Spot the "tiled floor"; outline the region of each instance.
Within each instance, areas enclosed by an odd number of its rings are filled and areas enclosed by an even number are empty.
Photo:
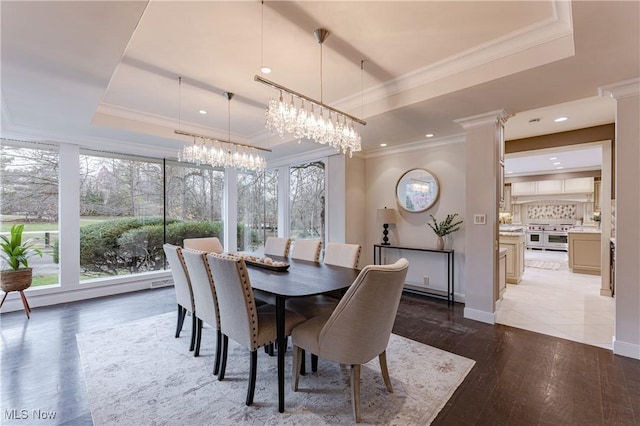
[[[497,311],[497,323],[597,346],[611,350],[614,330],[614,299],[600,295],[600,276],[571,273],[568,267],[567,252],[525,250],[525,260],[539,260],[560,263],[560,268],[555,270],[526,267],[522,281],[516,285],[508,284],[502,301]]]

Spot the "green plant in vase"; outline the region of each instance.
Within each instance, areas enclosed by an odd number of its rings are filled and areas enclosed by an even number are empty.
[[[463,220],[455,220],[458,215],[457,213],[452,214],[448,214],[446,218],[438,223],[437,219],[432,215],[430,215],[433,223],[426,223],[435,233],[438,237],[436,243],[436,249],[441,250],[444,248],[444,237],[460,229],[460,226],[463,222]]]
[[[0,305],[1,308],[7,295],[11,291],[17,291],[21,293],[21,296],[28,318],[30,310],[23,291],[32,285],[32,270],[29,266],[28,261],[30,257],[37,255],[42,257],[42,252],[38,249],[33,247],[35,239],[29,239],[23,242],[22,237],[24,229],[24,225],[12,225],[10,232],[10,238],[4,235],[0,235],[0,253],[3,265],[0,271],[0,287],[5,294]]]

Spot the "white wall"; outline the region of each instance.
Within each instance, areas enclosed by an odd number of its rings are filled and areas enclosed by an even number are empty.
[[[366,183],[366,206],[361,219],[366,225],[366,243],[363,247],[361,264],[373,263],[373,245],[382,241],[382,225],[376,223],[376,210],[382,207],[395,208],[398,212],[398,222],[389,228],[389,239],[391,244],[415,247],[435,247],[436,237],[434,233],[427,225],[431,213],[440,221],[453,212],[465,215],[465,147],[463,136],[414,146],[410,149],[381,151],[367,156],[365,169]],[[414,168],[423,168],[428,170],[438,178],[440,189],[439,197],[433,207],[423,213],[410,213],[401,209],[397,203],[395,195],[395,189],[398,179],[407,171]],[[436,288],[446,287],[446,259],[443,255],[418,252],[403,251],[399,253],[389,253],[388,263],[400,256],[408,257],[410,264],[406,282],[412,284],[422,284],[424,275],[429,275],[431,285]],[[446,246],[455,250],[455,285],[456,300],[464,301],[464,285],[465,229],[469,225],[465,223],[461,230],[449,236]]]

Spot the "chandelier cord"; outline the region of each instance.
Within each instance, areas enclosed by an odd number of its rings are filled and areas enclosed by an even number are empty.
[[[322,104],[324,102],[323,97],[323,41],[320,41],[320,100]]]
[[[178,100],[178,129],[181,129],[181,93],[182,77],[180,76],[178,76],[179,87]]]
[[[264,64],[264,0],[262,0],[261,3],[261,51],[260,66],[262,67]]]

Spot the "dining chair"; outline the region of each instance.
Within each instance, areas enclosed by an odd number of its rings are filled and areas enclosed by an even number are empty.
[[[354,268],[358,268],[361,250],[361,246],[356,244],[348,244],[342,243],[330,242],[326,245],[323,262],[326,264],[345,267]]]
[[[264,252],[265,255],[270,255],[274,256],[287,257],[289,256],[289,252],[291,240],[288,238],[272,237],[268,237],[265,243]]]
[[[183,240],[183,245],[185,249],[192,249],[201,251],[219,253],[223,253],[224,249],[220,241],[217,237],[203,237],[199,238],[189,238]]]
[[[360,377],[361,365],[378,356],[382,374],[387,390],[393,392],[386,361],[386,350],[398,308],[409,264],[406,259],[402,258],[391,265],[369,265],[364,268],[347,291],[333,312],[315,317],[295,327],[292,332],[293,352],[292,390],[297,391],[299,382],[301,355],[304,350],[328,360],[351,366],[351,395],[354,418],[356,422],[360,422]]]
[[[317,239],[297,239],[294,243],[291,249],[291,258],[295,259],[304,260],[315,262],[319,262],[321,252],[322,244],[321,240]]]
[[[203,322],[205,322],[216,330],[216,352],[213,371],[214,376],[219,374],[222,333],[221,335],[220,320],[218,302],[210,269],[206,257],[207,252],[203,251],[188,249],[184,249],[182,252],[187,270],[191,280],[197,321],[196,332],[196,340],[194,352],[194,356],[199,356],[202,337]]]
[[[228,348],[228,339],[230,338],[250,350],[249,382],[246,400],[246,405],[251,405],[253,401],[255,388],[257,367],[257,349],[274,343],[277,336],[275,306],[268,304],[256,307],[250,280],[244,259],[211,253],[207,256],[217,296],[220,315],[220,324],[222,332],[222,356],[218,380],[224,380]],[[304,321],[304,317],[291,311],[285,311],[285,332],[288,337],[293,327]]]
[[[173,279],[178,309],[177,323],[175,337],[179,338],[187,312],[190,312],[192,316],[192,329],[190,346],[189,350],[194,351],[196,335],[196,323],[194,299],[190,279],[184,261],[181,247],[170,244],[164,244],[163,247],[167,261],[170,267]]]

